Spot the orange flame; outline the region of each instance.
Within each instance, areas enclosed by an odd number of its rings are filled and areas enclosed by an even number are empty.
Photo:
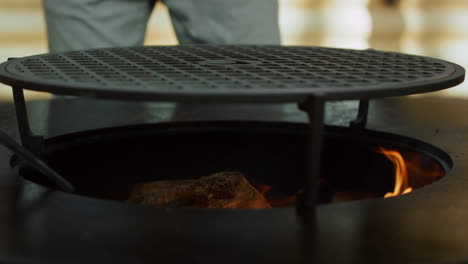
[[[394,150],[388,150],[384,148],[380,147],[376,151],[386,156],[390,160],[394,166],[395,170],[395,186],[393,192],[390,192],[384,195],[385,198],[393,197],[398,195],[405,194],[410,192],[414,189],[409,186],[408,175],[408,170],[405,161],[399,152]]]

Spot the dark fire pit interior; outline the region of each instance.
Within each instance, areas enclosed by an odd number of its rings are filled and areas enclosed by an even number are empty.
[[[296,194],[302,187],[305,159],[307,126],[302,124],[238,122],[240,123],[207,122],[209,123],[188,123],[151,125],[100,130],[67,135],[50,140],[46,161],[74,185],[78,194],[97,198],[123,201],[127,199],[132,185],[141,182],[196,178],[220,171],[239,171],[244,173],[249,181],[254,185],[266,184],[272,187],[268,195],[290,196]],[[394,166],[387,158],[375,151],[378,146],[399,150],[404,157],[420,158],[417,165],[421,171],[410,170],[412,186],[417,188],[437,180],[451,168],[451,158],[440,150],[423,142],[398,136],[376,132],[356,135],[347,128],[327,127],[324,148],[322,170],[318,198],[319,203],[329,203],[344,195],[346,200],[354,200],[383,197],[385,193],[392,191],[395,184],[394,175]],[[38,174],[26,169],[22,170],[26,178],[38,183],[54,187],[51,183],[43,181]]]

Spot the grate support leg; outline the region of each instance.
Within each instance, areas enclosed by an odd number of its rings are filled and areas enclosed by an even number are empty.
[[[367,124],[369,108],[370,100],[368,99],[364,99],[359,101],[359,105],[358,112],[356,119],[350,122],[350,126],[351,128],[360,130],[365,128]]]
[[[309,97],[306,102],[300,104],[299,108],[307,114],[309,122],[308,134],[307,141],[306,158],[304,184],[303,194],[299,204],[298,205],[299,212],[302,214],[308,211],[315,211],[315,207],[317,202],[318,187],[320,172],[323,139],[325,104],[324,99],[315,95],[314,97]]]
[[[19,132],[22,144],[28,149],[36,155],[41,156],[44,152],[44,137],[36,135],[32,132],[30,128],[28,115],[27,113],[27,109],[25,101],[23,89],[15,87],[12,87],[13,94],[16,113]]]
[[[304,263],[314,263],[316,248],[316,226],[317,222],[316,217],[316,208],[318,196],[318,191],[321,167],[324,129],[325,99],[319,96],[308,97],[306,102],[300,104],[299,108],[307,114],[309,120],[309,124],[306,148],[306,159],[303,189],[303,194],[297,205],[298,213],[303,225],[303,251]]]

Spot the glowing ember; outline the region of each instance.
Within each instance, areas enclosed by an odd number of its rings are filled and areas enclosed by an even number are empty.
[[[257,190],[263,195],[267,195],[266,194],[270,189],[271,191],[272,186],[264,184],[259,184],[261,185],[257,186]]]
[[[246,200],[242,200],[234,201],[223,206],[225,207],[222,208],[228,208],[235,209],[239,208],[244,209],[246,208],[251,209],[260,209],[271,208],[271,206],[270,205],[265,203],[265,199],[258,199],[256,200],[252,200],[248,201]]]
[[[291,206],[295,205],[298,197],[297,195],[292,195],[288,196],[276,196],[266,197],[268,201],[272,207],[284,207]]]
[[[263,184],[258,187],[259,191],[263,194],[269,203],[272,207],[284,207],[291,206],[295,205],[297,200],[298,196],[297,194],[291,195],[268,195],[267,193],[272,187],[273,186],[265,185]]]
[[[405,161],[401,155],[398,151],[390,150],[384,149],[386,148],[378,147],[377,152],[382,154],[386,156],[390,160],[394,166],[395,170],[395,186],[393,192],[386,193],[384,197],[387,198],[411,192],[413,189],[409,186],[408,175],[408,170]]]

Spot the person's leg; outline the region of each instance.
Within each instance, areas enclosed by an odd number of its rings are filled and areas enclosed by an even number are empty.
[[[146,29],[146,25],[154,5],[155,0],[43,0],[43,4],[46,21],[49,45],[50,51],[61,51],[118,46],[139,46],[143,44]]]
[[[276,45],[280,44],[280,35],[278,21],[278,0],[162,0],[168,8],[180,44],[269,44]],[[281,120],[283,116],[283,107],[280,103],[275,105],[255,104],[181,104],[176,107],[173,118],[177,121],[194,119],[199,120],[240,120]]]
[[[280,37],[278,21],[278,4],[277,0],[162,0],[168,7],[175,30],[180,44],[280,44]]]
[[[48,34],[49,48],[51,52],[122,46],[139,46],[143,45],[147,22],[156,0],[43,0],[43,4]],[[70,96],[54,96],[54,100],[50,101],[47,129],[48,135],[55,135],[71,131],[64,131],[64,129],[89,129],[100,124],[95,121],[105,118],[109,118],[108,105],[122,105],[122,102],[102,101],[97,101]],[[114,107],[110,120],[119,116],[128,116],[130,109],[126,107]],[[148,109],[142,104],[138,104],[130,111],[144,113]],[[84,121],[74,125],[70,125],[70,120],[78,120]],[[70,105],[70,111],[63,111],[63,105]],[[93,107],[79,107],[87,104]],[[82,119],[87,115],[93,118]]]

